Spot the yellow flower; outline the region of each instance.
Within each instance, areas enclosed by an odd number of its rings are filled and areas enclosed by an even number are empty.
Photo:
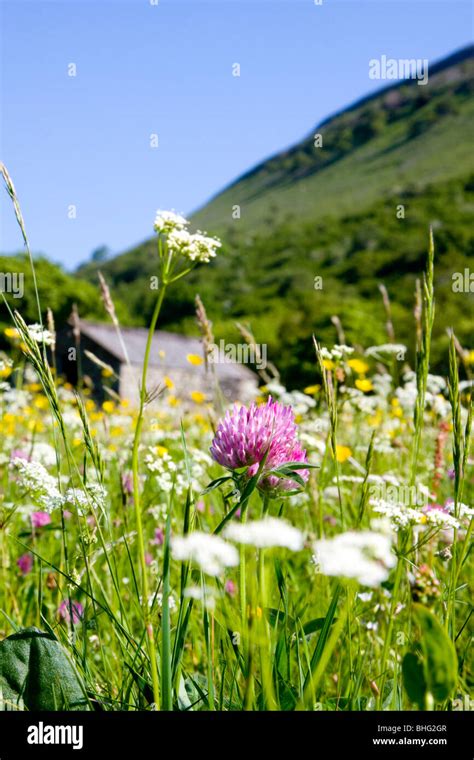
[[[203,358],[195,354],[187,354],[187,360],[190,364],[194,366],[198,366],[202,364],[203,362]]]
[[[4,368],[0,370],[0,378],[6,378],[10,375],[12,371],[12,367],[4,367]]]
[[[319,391],[321,387],[321,386],[317,384],[315,385],[311,385],[304,388],[304,393],[310,395],[314,395]]]
[[[365,362],[359,359],[352,359],[347,362],[348,366],[352,369],[358,374],[365,374],[369,369],[369,365]]]
[[[322,362],[324,368],[328,370],[331,370],[335,368],[335,364],[332,360],[324,359]]]
[[[199,391],[191,391],[190,395],[193,401],[197,404],[202,404],[206,399],[206,394],[203,393]]]
[[[107,378],[112,377],[114,373],[112,369],[108,367],[104,367],[101,371],[101,374],[103,378]]]
[[[18,330],[16,328],[8,327],[4,329],[4,332],[5,336],[10,339],[17,339],[19,336]]]
[[[25,385],[25,389],[31,392],[35,392],[40,391],[42,387],[40,383],[30,383]]]
[[[168,402],[170,406],[175,407],[179,405],[180,404],[180,400],[175,396],[174,395],[170,395],[168,398]]]
[[[172,380],[168,376],[164,376],[163,379],[163,381],[165,385],[168,389],[172,389],[174,386],[174,384]]]
[[[340,445],[336,445],[336,458],[339,463],[345,462],[348,458],[352,456],[352,452],[350,448],[346,446]]]
[[[467,363],[470,364],[474,364],[474,350],[473,350],[466,352],[466,356],[465,358]]]
[[[115,426],[110,429],[110,436],[115,437],[121,436],[124,432],[124,428],[119,426]]]
[[[380,409],[378,409],[375,415],[368,417],[368,424],[373,427],[378,427],[382,422],[383,416],[382,418],[382,413]]]
[[[115,406],[114,402],[108,400],[108,401],[103,402],[102,407],[102,408],[107,414],[111,414],[115,411]]]
[[[88,399],[85,403],[85,407],[86,411],[90,412],[95,410],[95,403],[92,399]]]
[[[163,456],[168,453],[168,449],[166,447],[159,445],[155,448],[157,454],[162,457]]]
[[[129,399],[125,398],[123,398],[120,402],[120,406],[123,408],[128,408],[130,404],[130,403]]]
[[[46,409],[48,406],[48,402],[47,398],[43,395],[39,395],[34,399],[33,403],[34,407],[41,410]]]
[[[364,392],[368,392],[374,389],[371,380],[363,378],[359,379],[355,379],[355,387]]]

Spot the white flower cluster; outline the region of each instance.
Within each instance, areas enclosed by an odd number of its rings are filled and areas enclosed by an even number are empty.
[[[377,346],[371,346],[365,350],[365,355],[375,357],[373,358],[380,359],[383,355],[389,356],[394,355],[402,357],[404,359],[407,349],[406,345],[400,344],[390,343],[392,344],[384,344]]]
[[[88,483],[85,491],[77,488],[69,488],[64,495],[64,503],[72,505],[76,507],[79,514],[84,515],[91,511],[91,507],[99,507],[101,510],[105,508],[107,493],[106,489],[100,483]]]
[[[218,576],[226,567],[233,567],[239,565],[239,556],[236,549],[218,536],[209,534],[200,531],[196,531],[185,536],[172,538],[171,547],[173,557],[178,560],[185,561],[191,560],[197,563],[202,571],[211,576]]]
[[[375,498],[370,500],[373,511],[390,519],[393,529],[396,531],[401,528],[405,528],[411,525],[420,524],[426,522],[426,517],[422,511],[408,507],[399,503],[381,498]]]
[[[354,348],[341,344],[342,345],[335,344],[331,350],[330,350],[325,347],[320,347],[320,355],[322,359],[331,360],[340,360],[346,356],[350,355],[354,352]]]
[[[41,325],[37,323],[28,325],[28,333],[31,338],[39,343],[44,344],[50,346],[54,345],[55,341],[55,336],[50,331],[43,329]]]
[[[460,518],[466,518],[470,519],[474,517],[474,508],[470,507],[465,504],[459,502],[458,507],[458,513]],[[454,509],[454,503],[452,506],[453,506]]]
[[[296,552],[303,549],[304,539],[302,532],[284,520],[275,518],[268,517],[261,520],[244,523],[239,523],[235,522],[228,525],[224,532],[226,538],[235,542],[254,546],[260,548],[280,547],[289,549]]]
[[[145,456],[144,461],[147,468],[155,477],[158,488],[166,493],[171,492],[173,485],[177,497],[183,495],[187,490],[189,483],[184,459],[176,463],[168,453],[157,455],[152,446]],[[196,459],[200,459],[203,463],[198,462],[191,460],[190,469],[191,481],[196,490],[202,489],[205,485],[206,471],[203,465],[211,463],[206,455],[200,456],[201,452],[194,452],[192,456]]]
[[[20,486],[26,489],[31,496],[41,509],[49,513],[58,508],[63,504],[63,497],[58,488],[57,481],[54,477],[50,475],[41,463],[20,458],[14,458],[11,465],[16,468],[18,473]]]
[[[174,230],[184,229],[189,223],[183,216],[173,211],[157,210],[154,225],[154,230],[158,233],[168,234]]]
[[[11,368],[13,364],[13,361],[8,357],[4,354],[0,354],[0,372],[7,370]]]
[[[216,256],[216,251],[221,245],[220,241],[215,238],[209,237],[200,232],[193,234],[183,229],[176,229],[168,234],[167,241],[168,249],[172,252],[184,256],[190,260],[204,263],[208,263],[210,259]]]
[[[392,550],[392,543],[389,536],[369,531],[351,531],[337,535],[333,538],[319,540],[314,543],[314,561],[321,574],[356,579],[361,585],[376,587],[388,578],[389,572],[396,564],[396,558]]]
[[[86,514],[94,506],[104,508],[107,495],[105,488],[99,484],[94,482],[88,483],[85,490],[70,488],[63,494],[59,491],[57,479],[53,477],[39,461],[29,461],[16,456],[11,463],[18,473],[19,485],[24,488],[39,507],[49,513],[68,504],[75,506],[80,514]]]
[[[424,511],[426,522],[440,528],[458,528],[460,524],[458,520],[455,517],[445,510],[433,507],[434,508],[429,508]]]
[[[35,441],[33,449],[33,455],[35,460],[39,462],[46,467],[52,467],[56,465],[57,461],[56,452],[53,446],[43,441]]]
[[[10,414],[19,415],[23,414],[25,409],[31,404],[31,394],[26,391],[8,386],[2,397],[6,409]]]
[[[181,255],[194,262],[208,263],[210,259],[216,256],[217,249],[221,246],[221,242],[217,238],[210,237],[200,231],[192,235],[186,228],[189,223],[183,216],[172,211],[168,211],[158,210],[156,216],[154,226],[155,232],[167,235],[167,242],[168,250],[174,254]]]
[[[266,388],[268,392],[273,398],[277,398],[283,405],[291,406],[293,408],[295,415],[305,415],[309,409],[316,407],[316,401],[309,395],[301,392],[297,390],[289,391],[280,383],[274,380],[267,383]]]

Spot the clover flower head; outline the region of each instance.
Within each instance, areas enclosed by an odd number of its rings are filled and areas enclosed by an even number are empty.
[[[235,470],[247,467],[249,476],[254,476],[265,458],[259,488],[264,491],[285,490],[294,490],[298,487],[295,481],[284,479],[269,473],[276,468],[291,462],[307,462],[306,454],[297,437],[297,429],[292,408],[281,404],[270,397],[265,405],[257,406],[254,402],[248,407],[234,405],[233,411],[228,411],[218,427],[210,449],[213,459],[228,469]],[[301,469],[298,473],[305,483],[309,476],[309,470]]]

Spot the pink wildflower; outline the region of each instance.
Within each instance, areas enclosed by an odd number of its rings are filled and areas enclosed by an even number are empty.
[[[74,625],[79,623],[83,616],[84,609],[81,603],[72,601],[70,605],[68,600],[63,600],[59,606],[58,611],[59,617],[69,623],[71,619],[70,611],[72,607],[72,621]]]
[[[210,450],[212,457],[223,466],[232,470],[248,467],[247,475],[252,476],[256,474],[262,461],[266,457],[259,484],[259,488],[266,491],[285,490],[295,490],[299,485],[294,481],[267,474],[272,470],[291,462],[307,462],[306,454],[297,437],[297,429],[292,408],[273,401],[270,397],[264,406],[258,406],[253,402],[249,408],[235,406],[232,412],[228,411],[219,425]],[[301,469],[297,474],[306,482],[309,476],[309,470]]]
[[[51,523],[51,518],[49,514],[45,512],[34,512],[31,516],[31,523],[34,528],[43,527]]]
[[[25,553],[18,558],[17,563],[18,566],[22,575],[27,575],[31,570],[33,566],[33,556],[29,553]]]

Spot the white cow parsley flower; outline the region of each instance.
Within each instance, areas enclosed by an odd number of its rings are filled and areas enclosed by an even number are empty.
[[[157,210],[154,225],[155,232],[168,234],[174,230],[183,230],[189,223],[183,216],[173,211]]]
[[[304,542],[304,538],[302,532],[285,521],[280,519],[267,517],[261,520],[245,523],[232,523],[225,529],[224,534],[227,538],[238,543],[246,544],[261,548],[280,547],[287,548],[293,551],[299,551],[303,548]]]
[[[325,575],[346,577],[356,579],[361,585],[376,587],[388,578],[389,570],[395,566],[396,558],[392,551],[392,543],[389,536],[368,531],[357,532],[351,531],[338,535],[331,539],[324,539],[314,542],[314,560],[320,572]]]
[[[217,576],[227,567],[232,567],[239,564],[239,556],[237,550],[231,545],[218,536],[208,534],[198,531],[196,531],[185,536],[173,538],[171,542],[172,555],[175,559],[183,561],[192,560],[207,574],[213,576]]]
[[[27,490],[30,495],[43,510],[49,513],[55,509],[61,507],[64,503],[64,498],[58,488],[56,479],[48,473],[44,466],[38,462],[25,460],[21,458],[14,458],[11,465],[16,468],[18,472],[20,485]]]
[[[28,325],[28,332],[31,338],[39,343],[51,346],[55,343],[55,336],[50,331],[43,329],[40,324],[34,323],[36,324]]]

